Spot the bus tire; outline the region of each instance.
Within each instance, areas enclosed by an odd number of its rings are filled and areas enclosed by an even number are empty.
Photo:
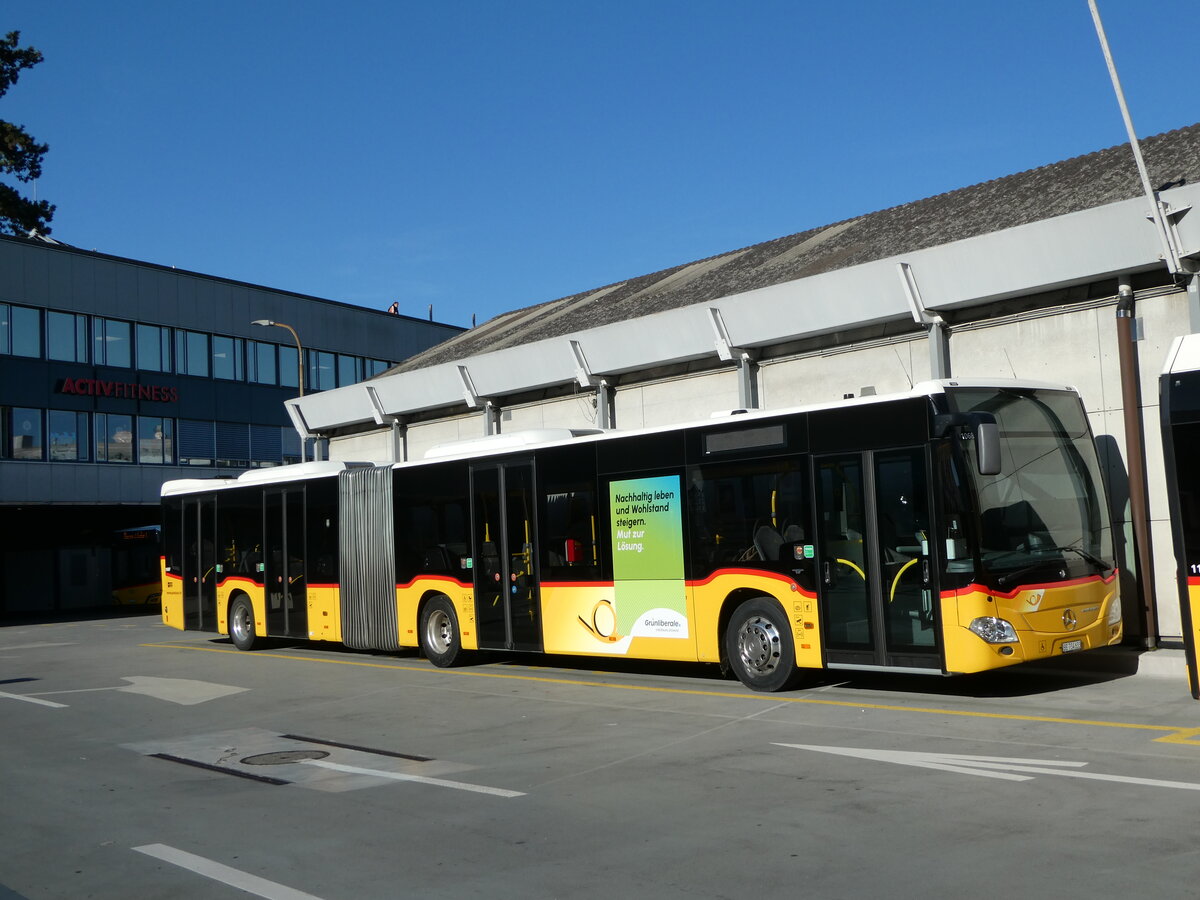
[[[437,667],[448,668],[457,665],[462,655],[461,637],[456,614],[452,603],[449,598],[443,595],[439,595],[432,598],[426,603],[421,612],[419,626],[419,638],[421,649],[425,657]]]
[[[798,684],[803,674],[796,666],[794,643],[788,618],[777,602],[770,598],[759,596],[743,602],[734,612],[729,621],[724,638],[726,658],[731,669],[743,684],[755,691],[772,692],[786,690]]]
[[[253,608],[248,598],[243,595],[238,595],[230,605],[228,621],[229,634],[233,644],[239,650],[249,651],[253,649],[257,640],[255,632]]]

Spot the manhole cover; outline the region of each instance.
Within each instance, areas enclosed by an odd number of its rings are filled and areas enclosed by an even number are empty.
[[[241,760],[242,764],[264,766],[288,764],[320,759],[330,756],[328,752],[316,750],[293,750],[272,752],[254,755]]]

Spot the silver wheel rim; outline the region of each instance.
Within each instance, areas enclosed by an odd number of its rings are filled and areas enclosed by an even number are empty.
[[[439,655],[446,653],[450,648],[453,638],[453,625],[450,617],[444,610],[436,609],[431,612],[426,625],[426,643],[430,650]]]
[[[782,639],[779,631],[771,621],[761,616],[756,615],[748,619],[741,625],[737,634],[738,652],[741,661],[747,671],[755,675],[769,675],[778,667],[781,654]]]
[[[239,605],[234,612],[231,625],[235,639],[241,642],[246,641],[252,633],[252,626],[250,614],[247,608],[243,605]]]

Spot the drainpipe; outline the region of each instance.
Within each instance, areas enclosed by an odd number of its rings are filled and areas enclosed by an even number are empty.
[[[1132,556],[1137,575],[1138,597],[1138,617],[1141,625],[1143,649],[1154,649],[1157,645],[1156,605],[1152,571],[1149,564],[1152,560],[1146,485],[1143,424],[1141,413],[1138,366],[1133,330],[1135,299],[1129,280],[1122,279],[1119,285],[1116,319],[1125,432],[1129,500],[1134,542]]]

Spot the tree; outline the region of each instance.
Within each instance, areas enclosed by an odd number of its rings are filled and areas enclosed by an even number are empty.
[[[40,177],[42,158],[49,148],[47,144],[39,143],[20,126],[0,119],[0,174],[26,184]],[[25,234],[35,229],[42,234],[50,234],[49,223],[56,207],[47,202],[27,199],[13,186],[0,182],[0,233]],[[0,98],[17,82],[20,72],[43,61],[42,53],[33,47],[19,48],[20,31],[11,31],[0,42]]]

